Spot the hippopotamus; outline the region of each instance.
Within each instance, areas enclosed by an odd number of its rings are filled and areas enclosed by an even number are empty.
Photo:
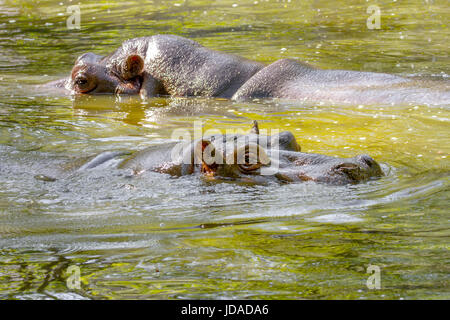
[[[152,97],[158,95],[166,95],[182,97],[191,96],[230,98],[251,76],[264,67],[261,63],[251,61],[241,57],[212,50],[207,48],[192,40],[173,35],[157,35],[126,40],[115,52],[103,58],[93,53],[82,54],[76,61],[70,77],[51,83],[53,85],[67,89],[73,93],[84,94],[100,94],[105,93],[128,94],[140,94],[146,97]]]
[[[108,152],[100,154],[83,165],[79,170],[90,170],[103,165],[113,159],[118,168],[131,170],[133,176],[148,171],[152,171],[177,177],[189,175],[199,175],[213,181],[235,181],[247,183],[264,184],[271,182],[288,183],[309,181],[335,185],[354,184],[384,175],[380,166],[374,159],[367,155],[359,155],[349,158],[340,158],[318,154],[301,152],[301,148],[292,133],[287,130],[274,135],[261,135],[255,120],[249,134],[218,134],[204,137],[191,141],[186,144],[174,143],[150,147],[132,154],[120,152]],[[116,160],[125,155],[124,159]]]
[[[90,53],[83,54],[76,61],[70,77],[50,83],[54,87],[64,88],[75,94],[139,94],[143,97],[166,95],[181,97],[193,96],[226,98],[239,101],[260,98],[275,98],[316,102],[363,104],[392,104],[396,103],[435,104],[450,104],[450,85],[444,81],[421,81],[404,77],[382,73],[341,70],[324,70],[290,59],[279,60],[267,66],[261,63],[248,60],[238,56],[209,49],[192,40],[173,35],[155,35],[127,40],[116,51],[105,57]]]

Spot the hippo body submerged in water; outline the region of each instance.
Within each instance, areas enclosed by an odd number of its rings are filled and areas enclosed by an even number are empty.
[[[140,94],[145,97],[164,95],[183,97],[193,96],[230,98],[234,100],[245,100],[257,98],[275,98],[336,103],[367,104],[409,103],[424,104],[450,104],[450,85],[444,81],[422,81],[381,73],[340,70],[323,70],[289,59],[282,59],[267,66],[233,55],[211,50],[192,40],[172,35],[156,35],[127,40],[113,53],[105,57],[89,53],[80,56],[74,66],[70,77],[50,83],[50,85],[66,89],[73,93],[96,94]]]
[[[245,100],[259,98],[277,98],[318,102],[354,104],[450,104],[450,84],[443,81],[433,81],[415,80],[385,73],[365,72],[345,70],[326,70],[315,68],[309,65],[290,59],[281,59],[262,69],[247,81],[233,96],[233,100]]]
[[[291,132],[286,131],[270,136],[259,134],[258,126],[255,121],[251,133],[241,135],[237,134],[215,135],[198,139],[183,145],[179,143],[150,147],[131,155],[120,161],[118,167],[122,169],[130,169],[135,174],[150,171],[168,174],[179,177],[194,174],[203,176],[210,180],[221,181],[228,180],[249,183],[263,184],[271,181],[276,182],[298,182],[309,181],[337,185],[351,184],[382,176],[383,173],[378,163],[368,155],[360,155],[350,158],[340,158],[310,153],[301,152],[300,147]],[[87,170],[102,166],[111,160],[117,165],[117,157],[125,154],[118,152],[107,152],[97,156],[82,166],[79,170]]]
[[[192,40],[172,35],[157,35],[127,40],[113,53],[105,57],[98,56],[92,53],[84,54],[78,58],[72,70],[71,77],[54,82],[56,86],[63,87],[74,93],[96,94],[111,93],[140,94],[147,97],[152,97],[158,95],[167,95],[181,97],[193,96],[230,98],[251,76],[264,67],[261,63],[251,61],[237,56],[216,51],[207,48]]]

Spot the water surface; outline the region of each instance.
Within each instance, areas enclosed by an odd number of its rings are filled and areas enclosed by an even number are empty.
[[[76,57],[84,52],[111,53],[124,39],[160,33],[171,33],[191,38],[206,46],[269,64],[279,58],[294,58],[321,67],[384,72],[448,82],[449,72],[449,10],[447,1],[381,1],[381,30],[368,30],[366,24],[368,3],[364,1],[134,1],[82,2],[81,30],[67,30],[66,23],[68,1],[0,1],[0,297],[4,299],[186,299],[190,298],[299,299],[450,299],[449,280],[449,118],[449,105],[368,106],[362,105],[346,106],[275,101],[242,103],[213,99],[150,99],[146,102],[134,97],[66,97],[33,91],[33,86],[68,74]],[[193,130],[193,120],[202,120],[205,129],[249,129],[252,120],[258,120],[262,129],[292,130],[304,151],[347,157],[366,152],[381,163],[386,175],[381,179],[350,186],[329,186],[312,183],[258,186],[207,182],[197,177],[176,178],[149,172],[131,180],[119,170],[73,171],[85,159],[103,151],[136,150],[170,141],[174,129]],[[368,265],[377,265],[381,271],[381,288],[371,290],[366,286]],[[80,290],[67,288],[67,267],[79,266],[82,282]],[[54,182],[35,179],[38,174],[57,178]]]

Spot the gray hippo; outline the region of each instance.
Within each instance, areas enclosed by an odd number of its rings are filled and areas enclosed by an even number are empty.
[[[74,66],[70,77],[51,83],[51,85],[69,90],[74,93],[95,94],[108,93],[139,94],[149,97],[159,95],[217,97],[230,98],[250,77],[265,66],[260,63],[251,61],[237,56],[216,51],[206,48],[192,40],[173,35],[156,35],[154,36],[137,38],[125,41],[116,51],[106,57],[102,57],[91,53],[84,54],[77,59]]]
[[[108,152],[100,154],[84,164],[79,170],[88,170],[104,165],[111,160],[117,165],[118,157],[126,155],[125,159],[119,161],[118,167],[122,169],[131,169],[132,174],[137,174],[147,171],[151,171],[168,174],[173,176],[196,175],[201,175],[215,181],[229,180],[249,183],[264,184],[271,181],[284,183],[310,181],[336,185],[353,184],[384,175],[378,163],[368,155],[360,155],[350,158],[341,158],[302,152],[292,133],[287,131],[271,136],[264,135],[259,133],[258,125],[255,120],[251,133],[241,135],[237,134],[215,135],[195,140],[186,144],[175,143],[150,147],[131,155],[118,152]]]
[[[180,97],[193,96],[230,98],[239,101],[260,98],[277,98],[309,101],[315,103],[319,102],[359,104],[450,104],[450,85],[444,81],[421,81],[383,73],[320,69],[289,59],[282,59],[267,66],[233,55],[211,50],[192,40],[172,35],[156,35],[127,40],[113,53],[105,57],[89,53],[83,55],[78,58],[72,70],[71,77],[51,83],[51,85],[69,90],[73,93],[96,94],[105,93],[128,94],[140,94],[145,97],[167,95]]]

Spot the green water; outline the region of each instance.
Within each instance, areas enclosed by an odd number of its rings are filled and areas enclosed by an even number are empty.
[[[367,1],[103,1],[81,1],[81,30],[66,29],[67,7],[72,2],[62,1],[0,1],[0,299],[185,299],[189,298],[304,299],[450,299],[449,152],[449,106],[328,106],[275,101],[242,103],[210,99],[152,99],[101,97],[75,98],[39,93],[33,86],[68,74],[76,57],[84,52],[111,53],[124,39],[167,32],[191,38],[206,46],[266,63],[288,56],[320,67],[385,72],[449,81],[449,9],[447,1],[376,1],[381,10],[381,30],[367,29]],[[169,141],[174,129],[193,129],[193,120],[202,120],[206,129],[247,129],[254,118],[262,129],[291,130],[304,151],[343,156],[367,153],[380,162],[386,174],[382,179],[351,186],[328,186],[311,183],[283,185],[249,186],[227,183],[208,183],[198,177],[173,178],[150,172],[132,180],[112,169],[75,173],[70,169],[87,157],[110,150],[135,150]],[[381,289],[370,289],[366,286],[368,265],[380,267]],[[69,266],[80,267],[81,288],[68,288]],[[58,178],[53,182],[34,179],[38,173]]]

